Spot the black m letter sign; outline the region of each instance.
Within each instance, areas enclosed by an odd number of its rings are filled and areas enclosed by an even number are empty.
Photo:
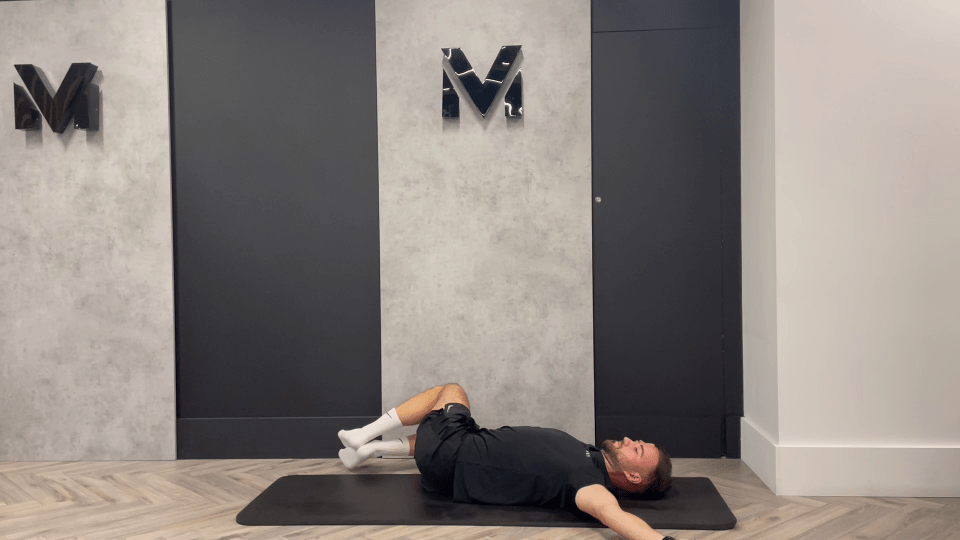
[[[38,70],[32,65],[14,65],[28,90],[14,84],[16,130],[37,130],[41,129],[40,114],[45,118],[53,131],[59,134],[64,132],[71,118],[75,118],[75,129],[97,131],[99,127],[99,88],[91,82],[99,67],[89,63],[73,63],[69,69],[64,79],[54,95],[43,80]],[[41,110],[36,110],[29,101],[31,96]]]
[[[520,51],[521,45],[501,47],[500,51],[485,79],[482,83],[461,49],[457,48],[445,48],[441,49],[445,58],[482,116],[486,115],[505,82],[508,74]],[[506,117],[517,118],[522,117],[522,78],[519,68],[504,98],[505,108],[504,112]],[[442,118],[459,118],[459,98],[445,71],[443,69]]]

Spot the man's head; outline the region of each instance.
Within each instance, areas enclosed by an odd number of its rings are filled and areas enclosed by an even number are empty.
[[[626,492],[635,494],[648,491],[661,495],[671,487],[672,462],[668,453],[658,448],[654,444],[625,438],[617,441],[607,439],[601,446],[601,450],[609,464],[609,473],[612,483],[618,488]]]

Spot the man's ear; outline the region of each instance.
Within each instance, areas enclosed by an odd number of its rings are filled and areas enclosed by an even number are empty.
[[[639,472],[632,471],[623,472],[625,476],[631,483],[638,484],[642,484],[643,478]]]

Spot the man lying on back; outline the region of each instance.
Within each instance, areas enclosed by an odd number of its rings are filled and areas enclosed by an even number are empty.
[[[622,510],[616,497],[642,493],[662,496],[670,488],[672,465],[669,454],[650,443],[628,439],[604,441],[600,448],[583,443],[563,431],[547,428],[505,426],[495,430],[480,428],[472,418],[466,393],[458,384],[449,384],[430,389],[412,398],[367,426],[338,434],[345,447],[339,452],[342,463],[351,470],[370,457],[395,456],[413,456],[421,473],[421,482],[425,490],[451,497],[455,502],[548,507],[583,511],[629,540],[673,540],[658,533],[639,518]],[[418,424],[417,433],[406,440],[370,441],[390,430]]]

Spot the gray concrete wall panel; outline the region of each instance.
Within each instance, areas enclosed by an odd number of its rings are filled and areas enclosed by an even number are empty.
[[[175,458],[175,387],[170,155],[165,4],[163,0],[69,1],[0,2],[0,92],[7,98],[0,100],[0,460],[166,460]],[[101,87],[101,131],[81,132],[70,126],[58,136],[45,121],[39,133],[14,130],[13,84],[23,85],[13,65],[30,63],[40,68],[56,89],[72,63],[91,62],[100,68],[93,82]]]
[[[481,426],[532,425],[562,429],[586,443],[594,440],[591,196],[591,147],[590,4],[589,0],[403,1],[379,0],[376,5],[379,157],[383,402],[384,412],[428,386],[458,381],[468,391],[475,417]],[[460,47],[482,80],[503,45],[521,45],[524,117],[508,123],[499,98],[484,119],[461,92],[459,121],[442,119],[442,48]]]

